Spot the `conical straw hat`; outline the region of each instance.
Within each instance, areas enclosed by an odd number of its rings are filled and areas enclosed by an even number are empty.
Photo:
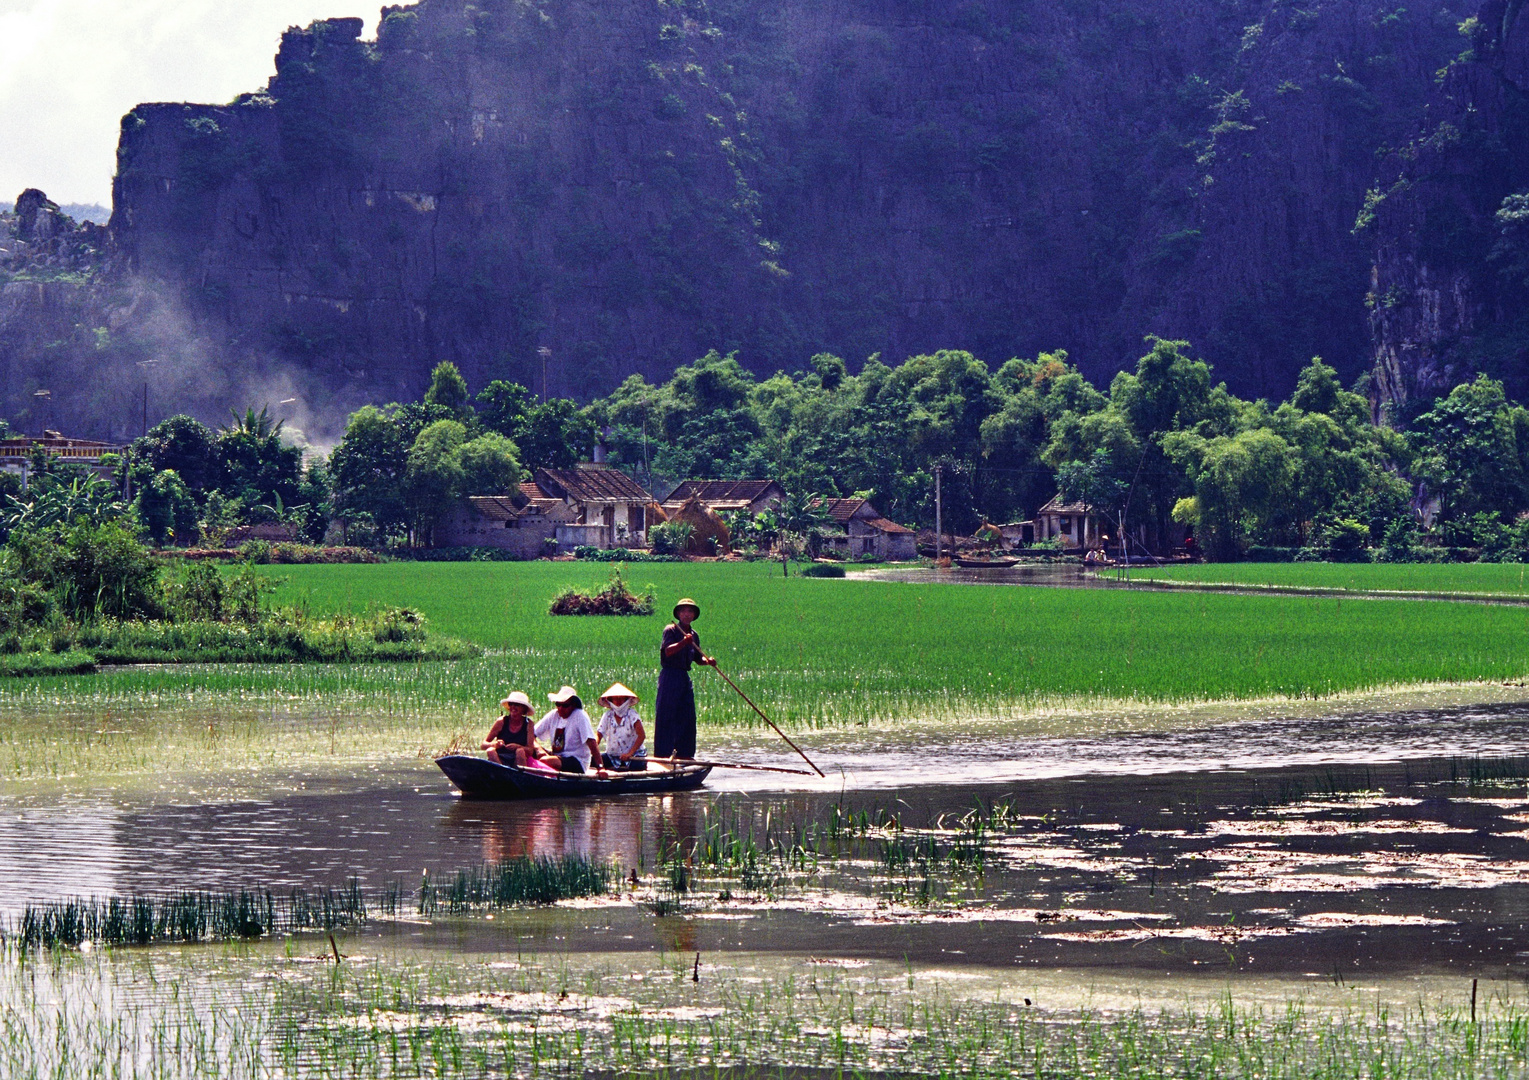
[[[636,700],[638,696],[623,684],[618,682],[613,684],[599,697],[599,703],[603,705],[609,705],[609,699],[616,698],[630,698]]]

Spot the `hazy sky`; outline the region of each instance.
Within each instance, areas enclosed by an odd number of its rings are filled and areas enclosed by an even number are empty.
[[[0,201],[11,202],[25,187],[41,187],[55,202],[109,203],[120,117],[140,102],[169,101],[224,103],[241,92],[261,88],[273,72],[273,58],[283,29],[320,18],[363,16],[368,36],[374,33],[380,0],[197,0],[0,0]]]

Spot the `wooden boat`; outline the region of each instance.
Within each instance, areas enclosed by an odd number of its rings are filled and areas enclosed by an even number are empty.
[[[468,755],[447,755],[436,759],[436,763],[465,798],[502,800],[538,798],[565,798],[598,795],[668,793],[699,788],[713,769],[710,765],[682,766],[672,770],[651,769],[645,772],[608,772],[604,778],[594,774],[560,773],[504,765]]]
[[[1016,566],[1020,560],[1013,558],[1006,559],[1002,558],[990,559],[963,557],[957,557],[953,560],[957,566],[970,569],[1006,569]]]

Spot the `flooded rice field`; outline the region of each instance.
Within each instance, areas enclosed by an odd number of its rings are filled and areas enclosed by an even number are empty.
[[[347,886],[415,894],[422,880],[508,859],[578,856],[613,866],[624,887],[597,899],[473,920],[389,927],[426,948],[459,949],[467,934],[480,949],[566,950],[571,939],[605,950],[741,950],[982,964],[1190,969],[1207,965],[1280,973],[1529,968],[1529,939],[1519,937],[1529,902],[1529,706],[1499,705],[1411,713],[1243,722],[1204,729],[1004,742],[993,733],[907,748],[885,736],[853,736],[853,752],[821,739],[814,750],[830,779],[718,770],[705,791],[664,797],[492,803],[461,800],[427,760],[371,770],[262,797],[7,796],[0,799],[0,912],[14,918],[29,904],[72,897]],[[731,747],[731,758],[779,761],[758,744]],[[700,842],[737,849],[726,857],[695,850]],[[670,889],[673,866],[687,867],[686,887]]]
[[[1198,728],[1016,739],[999,729],[818,734],[809,745],[829,779],[719,770],[700,793],[568,802],[485,803],[459,799],[428,759],[298,777],[253,798],[248,785],[185,791],[18,787],[0,793],[0,917],[10,936],[0,968],[0,1075],[428,1076],[626,1071],[743,1076],[865,1074],[1136,1075],[1121,1059],[1158,1061],[1157,1075],[1351,1075],[1354,1062],[1390,1055],[1394,1075],[1523,1075],[1529,1018],[1522,1010],[1529,965],[1529,704],[1247,719]],[[173,945],[17,949],[17,927],[34,911],[75,899],[348,891],[356,907],[334,928]],[[493,868],[525,859],[596,868],[596,884],[555,903],[506,903],[491,896]],[[732,734],[727,759],[788,764],[762,737]]]

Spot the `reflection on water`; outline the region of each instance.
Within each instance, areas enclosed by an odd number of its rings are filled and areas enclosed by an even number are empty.
[[[625,872],[656,860],[656,842],[664,837],[691,836],[697,832],[708,801],[683,794],[636,798],[614,798],[552,803],[540,800],[531,803],[470,801],[456,801],[441,823],[457,837],[477,835],[482,860],[488,862],[517,857],[543,857],[576,854],[604,862],[615,862]]]
[[[942,569],[928,567],[851,571],[845,576],[858,579],[911,583],[1017,585],[1056,587],[1096,588],[1114,586],[1117,582],[1113,576],[1103,576],[1088,572],[1079,564],[1047,563],[1021,564],[1012,567],[976,569],[954,566]]]
[[[1227,769],[1260,769],[1388,762],[1435,757],[1529,755],[1529,704],[1509,703],[1449,709],[1363,714],[1341,717],[1276,718],[1192,729],[1127,732],[1104,730],[1102,734],[1058,737],[1006,736],[1001,724],[975,723],[969,732],[945,734],[937,754],[925,744],[910,746],[905,735],[854,734],[856,745],[844,748],[819,741],[812,753],[831,778],[817,784],[823,790],[889,789],[930,785],[978,785],[1092,775],[1147,775]],[[767,774],[713,774],[712,786],[738,790],[780,785]]]
[[[30,901],[73,895],[107,895],[126,886],[124,853],[121,846],[120,811],[109,803],[99,802],[60,806],[23,806],[0,802],[0,901],[0,912],[14,912]]]

